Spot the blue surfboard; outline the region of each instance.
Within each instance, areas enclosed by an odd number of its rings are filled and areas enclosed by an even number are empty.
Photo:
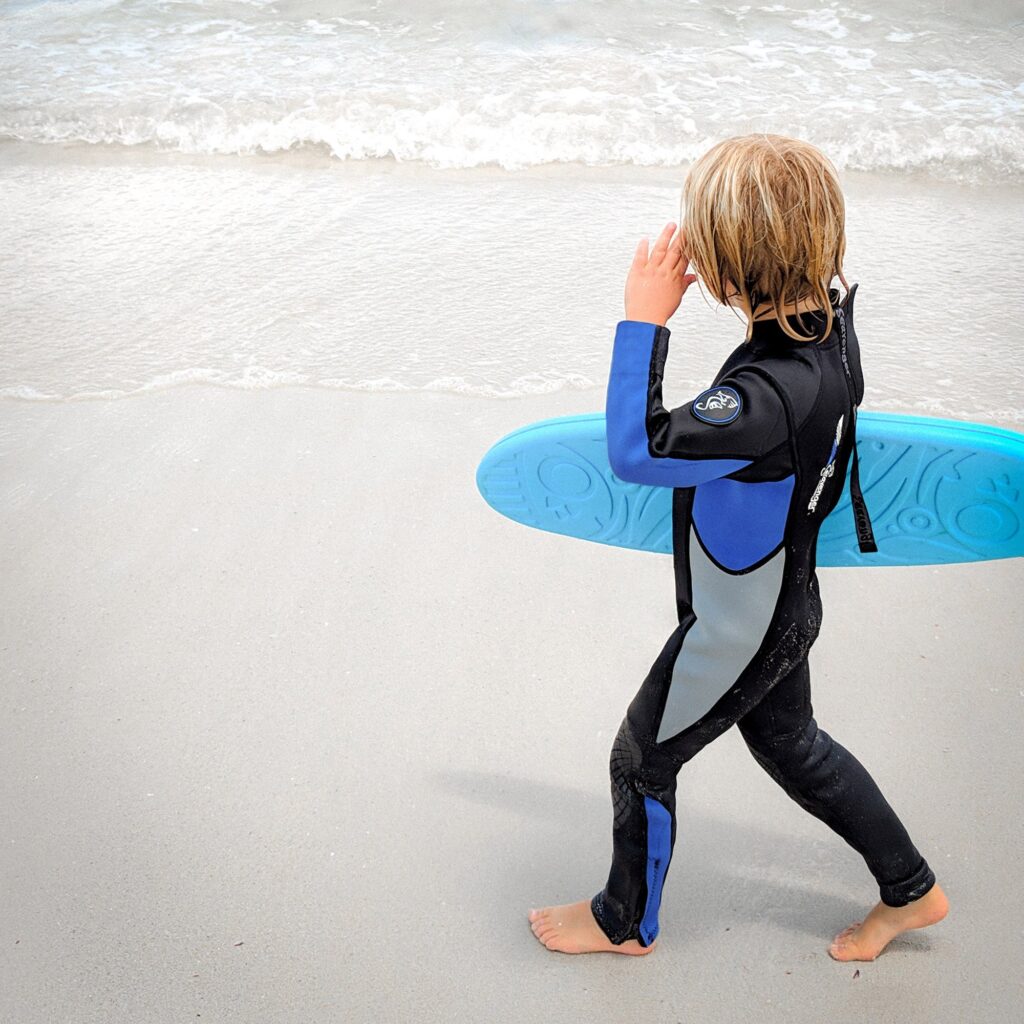
[[[849,466],[842,499],[822,525],[817,551],[818,566],[926,565],[956,563],[1024,556],[1024,435],[988,425],[910,415],[858,411],[857,436],[861,483],[873,525],[878,551],[867,555],[858,549],[849,490]],[[505,517],[534,528],[609,545],[663,553],[672,553],[671,489],[625,482],[615,476],[608,462],[604,413],[553,418],[524,427],[504,436],[486,453],[477,471],[477,485],[486,502]]]

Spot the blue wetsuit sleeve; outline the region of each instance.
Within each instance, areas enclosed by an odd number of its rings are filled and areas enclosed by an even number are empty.
[[[747,466],[778,442],[778,428],[783,412],[780,398],[761,376],[739,368],[684,405],[670,411],[662,404],[662,382],[670,332],[665,326],[625,319],[617,325],[607,394],[606,421],[609,460],[612,470],[621,480],[668,487],[687,487],[722,477]]]

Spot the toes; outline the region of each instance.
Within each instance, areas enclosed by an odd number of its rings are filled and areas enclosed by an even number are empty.
[[[855,945],[845,940],[849,938],[859,925],[859,923],[848,927],[836,935],[829,946],[829,953],[836,959],[846,959],[844,955]]]
[[[830,956],[834,959],[840,961],[846,961],[855,957],[855,951],[843,944],[833,943],[828,950]]]
[[[558,952],[567,953],[576,953],[583,952],[578,943],[575,937],[566,934],[556,929],[552,929],[546,936],[543,942],[547,949]]]

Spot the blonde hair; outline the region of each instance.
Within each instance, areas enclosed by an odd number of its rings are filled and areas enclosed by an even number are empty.
[[[836,274],[846,287],[841,265],[845,251],[845,206],[835,167],[824,154],[806,142],[779,135],[761,133],[729,138],[715,145],[692,165],[683,186],[680,224],[684,226],[686,250],[694,269],[717,302],[725,303],[731,296],[748,316],[747,341],[752,336],[754,311],[767,301],[778,318],[782,330],[789,336],[804,341],[814,336],[795,333],[783,312],[808,298],[826,312],[825,338],[831,332],[833,316],[828,286]]]

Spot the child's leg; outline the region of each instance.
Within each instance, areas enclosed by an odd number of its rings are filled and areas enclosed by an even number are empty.
[[[946,898],[936,886],[934,873],[911,841],[907,831],[867,770],[852,754],[817,726],[811,706],[809,669],[805,658],[736,724],[755,759],[795,802],[825,823],[862,856],[879,885],[881,901],[858,934],[856,926],[842,933],[846,952],[860,952],[868,955],[836,957],[844,959],[873,959],[890,939],[904,930],[933,923],[945,916]]]
[[[762,694],[751,689],[772,684],[753,671],[743,685],[732,686],[705,715],[683,730],[659,743],[656,738],[669,691],[673,685],[673,670],[692,620],[686,620],[672,632],[628,709],[612,748],[610,763],[614,814],[612,867],[605,888],[590,900],[530,913],[534,933],[550,948],[568,952],[606,951],[641,954],[651,947],[657,934],[660,897],[675,840],[675,784],[680,767],[708,743],[727,730],[760,699]],[[686,686],[685,677],[674,684]]]
[[[742,721],[743,734],[761,763],[799,803],[825,821],[865,857],[891,905],[879,904],[891,914],[902,914],[901,901],[914,903],[898,928],[891,917],[861,943],[863,953],[908,927],[920,927],[944,916],[944,896],[892,810],[860,763],[816,726],[811,715],[808,674],[805,658],[776,683],[757,672],[746,673],[706,714],[685,729],[659,743],[656,737],[686,626],[682,624],[671,635],[629,707],[613,745],[610,762],[614,816],[612,865],[605,888],[588,901],[530,912],[531,927],[548,948],[569,952],[608,951],[635,954],[647,952],[658,934],[658,913],[661,895],[676,836],[675,799],[676,777],[682,765],[734,724]],[[846,935],[847,953],[857,945]]]
[[[640,947],[649,947],[659,933],[658,914],[662,891],[676,837],[675,795],[676,778],[682,765],[734,724],[760,696],[749,692],[753,682],[731,688],[706,714],[685,729],[659,743],[656,738],[669,691],[673,685],[673,670],[690,623],[681,623],[667,641],[627,711],[614,742],[609,760],[614,817],[612,865],[605,888],[591,899],[590,909],[602,932],[614,947],[635,941]],[[674,685],[685,685],[684,679]]]
[[[736,724],[755,759],[797,804],[829,826],[863,857],[879,885],[882,901],[891,906],[902,906],[924,895],[936,881],[933,872],[911,841],[907,831],[865,768],[852,754],[818,727],[812,712],[808,663],[803,660]]]

